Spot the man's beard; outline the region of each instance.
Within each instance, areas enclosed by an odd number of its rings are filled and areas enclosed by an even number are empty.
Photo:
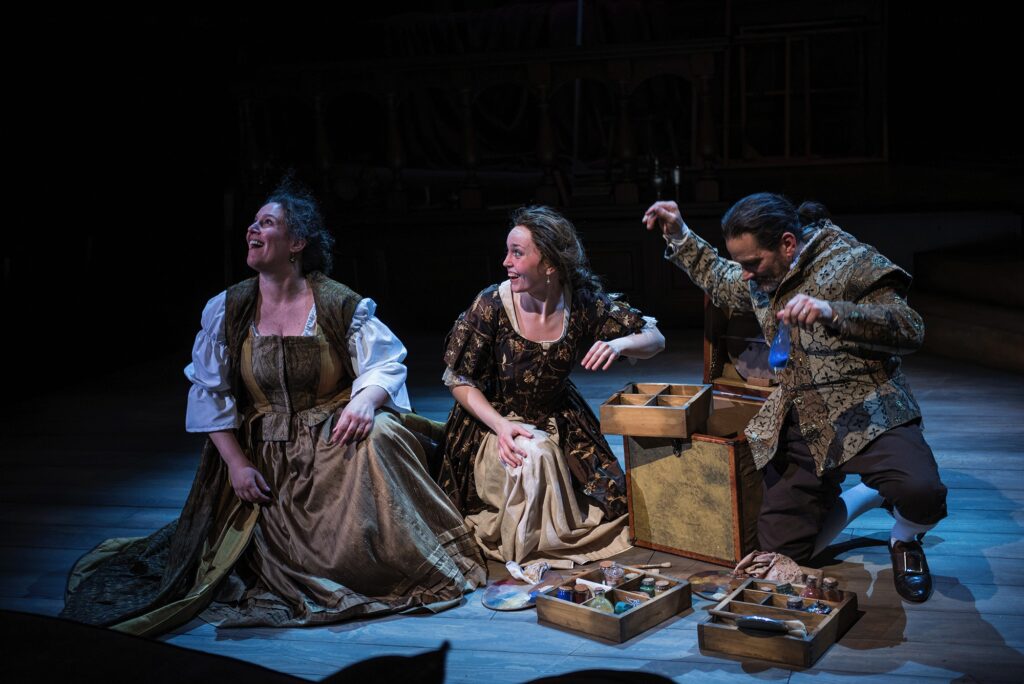
[[[770,277],[772,278],[758,279],[753,279],[756,289],[761,292],[769,295],[774,293],[778,288],[783,278],[781,277]]]

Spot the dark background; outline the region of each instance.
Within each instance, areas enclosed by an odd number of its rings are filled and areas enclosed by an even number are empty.
[[[251,90],[287,74],[322,74],[324,65],[358,63],[366,67],[421,56],[471,64],[485,54],[573,47],[576,3],[468,2],[418,2],[414,11],[403,3],[375,2],[343,12],[284,11],[264,16],[242,16],[218,10],[136,10],[131,14],[38,15],[18,24],[27,47],[9,51],[8,160],[16,191],[6,195],[8,224],[3,247],[3,304],[14,380],[25,378],[27,391],[46,391],[159,356],[180,354],[184,365],[204,301],[245,272],[239,263],[243,230],[259,205],[258,197],[286,166],[310,169],[313,147],[308,126],[277,140],[277,153],[257,179],[247,167],[239,114],[239,88]],[[856,188],[864,168],[851,166],[846,194],[822,197],[813,173],[794,174],[792,166],[765,167],[757,178],[763,189],[825,200],[837,213],[999,210],[1022,214],[1019,102],[1020,87],[1017,24],[1003,11],[976,2],[942,13],[926,3],[839,3],[884,21],[884,80],[883,89],[889,154],[871,167],[897,185],[862,197]],[[604,2],[586,2],[584,47],[660,45],[680,40],[723,39],[722,8],[777,23],[798,22],[823,12],[818,2]],[[495,267],[500,259],[508,197],[491,207],[485,191],[484,209],[466,212],[453,203],[422,211],[395,211],[387,203],[327,201],[328,215],[343,251],[347,226],[372,226],[379,217],[381,233],[405,236],[391,248],[407,252],[427,284],[437,263],[431,230],[467,222],[488,226],[486,239],[494,241]],[[386,27],[442,20],[467,16],[471,42],[408,43]],[[332,116],[330,127],[365,127],[368,148],[384,148],[380,125],[357,100]],[[398,304],[402,293],[367,291],[382,304],[381,315],[400,334],[414,333],[425,324]],[[417,292],[437,304],[434,328],[444,329],[468,300],[464,286]],[[957,184],[960,193],[914,194],[903,203],[898,183],[920,170]],[[516,34],[508,17],[528,13],[546,16],[540,34]],[[607,216],[637,216],[650,197],[642,187],[635,206],[607,200]],[[737,198],[725,181],[719,201],[694,210],[712,218]],[[566,212],[585,228],[589,216],[603,215],[601,205]],[[225,220],[237,232],[237,253],[225,248]],[[634,17],[634,22],[599,21],[617,15]],[[319,192],[317,177],[306,172],[304,179]],[[842,179],[847,172],[841,165],[827,172]],[[457,150],[450,157],[453,170],[461,166]]]

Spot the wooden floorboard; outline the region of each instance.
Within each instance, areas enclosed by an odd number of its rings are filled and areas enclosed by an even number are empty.
[[[457,607],[437,615],[392,616],[308,629],[218,629],[198,619],[161,638],[167,643],[247,661],[315,681],[353,663],[378,655],[414,655],[450,642],[446,674],[449,682],[520,682],[575,670],[607,668],[658,673],[675,681],[832,683],[866,679],[876,682],[1020,681],[1024,668],[1024,521],[1024,377],[928,356],[908,357],[906,370],[924,413],[926,433],[949,490],[949,516],[924,541],[937,588],[931,601],[917,606],[897,600],[884,541],[892,521],[883,511],[871,511],[845,532],[822,570],[858,594],[862,617],[810,670],[795,670],[759,661],[738,661],[699,652],[696,629],[711,603],[697,599],[690,610],[624,644],[609,644],[537,624],[534,611],[496,613],[481,606],[479,589]],[[182,431],[185,384],[176,360],[155,360],[143,368],[114,375],[105,384],[69,388],[58,397],[33,397],[4,419],[0,458],[6,475],[0,486],[0,608],[54,616],[60,611],[68,569],[81,554],[109,536],[141,536],[174,519],[189,490],[203,438]],[[669,333],[670,350],[655,359],[632,366],[623,362],[607,373],[578,373],[574,380],[593,407],[628,381],[698,382],[702,370],[699,331]],[[410,340],[410,393],[419,412],[433,419],[444,420],[452,400],[440,384],[440,335]],[[685,575],[715,566],[637,547],[624,556],[631,563],[671,559],[670,574]],[[611,437],[612,449],[622,458],[621,438]],[[491,563],[492,578],[504,576],[502,566]],[[51,419],[60,406],[62,421]]]
[[[0,505],[0,525],[17,524],[28,524],[41,526],[77,525],[81,524],[135,528],[145,531],[150,531],[176,518],[181,507],[156,507],[61,505],[7,505]]]
[[[952,533],[1000,533],[1018,536],[1024,527],[1024,511],[1020,510],[1003,511],[998,516],[992,513],[1001,509],[978,509],[958,510],[956,516],[945,519],[942,523],[941,536],[945,539]],[[882,510],[869,512],[856,520],[854,528],[858,534],[864,534],[870,531],[890,530],[894,519]],[[954,508],[959,504],[959,491],[955,490],[948,500]],[[926,538],[929,545],[936,540]],[[941,533],[935,532],[932,536],[938,537]]]

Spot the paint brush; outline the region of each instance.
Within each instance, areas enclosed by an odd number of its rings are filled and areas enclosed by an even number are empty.
[[[732,620],[739,629],[772,634],[786,634],[803,639],[807,636],[807,629],[803,622],[796,620],[785,620],[755,615],[743,615],[715,609],[707,610],[711,615]]]
[[[587,574],[593,572],[593,568],[578,571],[556,579],[551,579],[545,578],[528,589],[531,594],[541,593],[556,586],[565,584],[574,585],[578,579]],[[584,581],[592,585],[597,583]]]

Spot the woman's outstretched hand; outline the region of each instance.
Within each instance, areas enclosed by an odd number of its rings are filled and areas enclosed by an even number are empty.
[[[271,502],[270,494],[271,490],[263,477],[255,467],[247,464],[229,468],[229,477],[233,490],[241,500],[251,503],[259,503],[266,504]]]
[[[620,357],[621,351],[618,345],[618,340],[602,341],[598,340],[594,344],[581,361],[581,365],[588,370],[605,370],[609,369],[616,359]]]
[[[507,465],[513,467],[520,466],[526,456],[526,452],[515,444],[515,438],[520,435],[532,440],[533,434],[527,429],[519,424],[503,418],[496,431],[498,438],[498,451],[500,460]]]

